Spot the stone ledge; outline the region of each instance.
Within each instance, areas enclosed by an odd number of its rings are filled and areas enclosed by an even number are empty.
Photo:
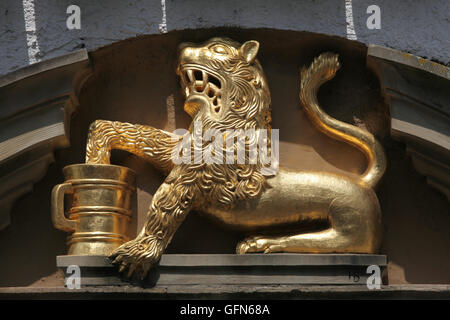
[[[450,68],[430,60],[419,57],[406,52],[402,52],[397,50],[381,46],[372,44],[370,44],[368,48],[368,55],[374,57],[394,62],[420,70],[428,72],[434,75],[446,78],[448,80],[450,80]]]
[[[144,288],[132,286],[116,286],[88,287],[72,290],[62,287],[8,287],[0,288],[0,299],[450,299],[450,285],[440,284],[432,285],[397,285],[383,286],[378,290],[370,290],[363,286],[341,285],[323,286],[289,285],[268,285],[260,286],[238,285],[223,285],[217,286],[195,285],[163,286],[152,288]]]

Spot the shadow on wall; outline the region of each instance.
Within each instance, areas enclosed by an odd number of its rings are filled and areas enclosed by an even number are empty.
[[[427,284],[433,283],[450,284],[450,234],[449,230],[450,222],[450,204],[445,196],[434,189],[427,186],[426,179],[415,171],[410,159],[405,153],[403,145],[395,142],[390,142],[387,148],[388,164],[388,169],[380,186],[378,194],[383,214],[384,236],[382,252],[388,256],[388,275],[390,284],[412,283]]]
[[[325,51],[340,53],[342,67],[337,76],[319,91],[319,100],[325,110],[337,118],[366,128],[385,142],[389,130],[388,111],[382,99],[377,80],[366,67],[365,57],[367,48],[359,43],[340,38],[302,32],[232,28],[226,29],[188,30],[153,36],[144,36],[118,42],[90,53],[92,73],[80,89],[78,99],[80,103],[71,122],[71,147],[56,153],[56,164],[52,165],[44,179],[35,185],[33,193],[27,195],[17,202],[12,213],[12,224],[0,233],[0,261],[8,261],[0,265],[0,286],[27,286],[56,271],[55,256],[65,253],[66,233],[52,228],[50,216],[50,193],[53,186],[63,181],[62,168],[66,165],[83,162],[86,137],[89,124],[96,119],[114,120],[152,125],[170,131],[188,126],[191,120],[183,111],[183,100],[175,71],[177,46],[182,41],[200,42],[215,36],[226,36],[242,42],[251,39],[259,40],[261,47],[258,57],[266,73],[271,91],[273,128],[280,128],[280,139],[301,151],[281,160],[283,165],[301,170],[329,170],[350,175],[362,172],[366,165],[362,154],[351,147],[327,137],[314,129],[301,110],[298,99],[299,87],[299,68],[312,62],[314,57]],[[389,168],[379,193],[384,218],[385,232],[383,251],[391,262],[389,278],[395,283],[421,283],[450,282],[450,260],[448,256],[450,243],[447,228],[450,217],[448,201],[427,186],[423,178],[414,171],[399,145],[387,145],[389,157]],[[176,234],[167,250],[168,253],[233,253],[235,245],[244,235],[221,229],[193,212],[188,217]],[[128,166],[138,172],[137,211],[134,224],[139,229],[142,225],[153,194],[165,177],[143,160],[124,152],[114,152],[112,163]]]
[[[55,184],[63,180],[62,173],[62,167],[55,163],[50,166],[44,179],[34,185],[34,191],[26,195],[16,202],[11,212],[11,224],[5,229],[0,232],[0,272],[0,286],[27,286],[46,276],[56,272],[56,255],[66,254],[66,233],[54,228],[51,220],[50,201],[51,190]]]

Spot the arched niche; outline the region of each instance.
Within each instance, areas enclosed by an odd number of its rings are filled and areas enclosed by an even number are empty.
[[[390,140],[390,108],[385,102],[379,80],[367,66],[367,47],[360,43],[337,37],[314,33],[261,29],[216,28],[208,29],[175,31],[162,35],[142,36],[118,42],[91,52],[82,59],[82,64],[71,75],[65,101],[62,105],[65,143],[51,149],[52,160],[47,173],[46,168],[41,172],[42,180],[34,179],[34,191],[24,196],[12,207],[12,224],[0,233],[0,250],[10,262],[2,272],[7,275],[20,274],[19,278],[5,283],[18,283],[26,286],[56,270],[55,255],[65,254],[65,233],[52,227],[50,217],[50,191],[54,185],[63,181],[62,168],[70,164],[83,162],[88,126],[93,120],[102,119],[147,124],[170,131],[189,126],[190,118],[183,110],[183,100],[175,71],[178,44],[184,41],[200,42],[215,36],[226,36],[242,42],[253,38],[260,42],[259,58],[268,79],[272,97],[272,127],[280,130],[280,159],[282,165],[302,170],[324,170],[352,176],[361,173],[365,167],[365,159],[360,152],[349,146],[329,138],[315,129],[304,115],[299,102],[299,69],[309,64],[316,56],[325,51],[331,51],[339,54],[342,66],[336,77],[321,88],[318,95],[320,104],[331,116],[372,131],[387,149],[390,168],[378,191],[385,221],[385,229],[389,232],[382,249],[396,264],[391,270],[399,283],[446,277],[442,272],[425,274],[418,271],[423,265],[419,257],[429,255],[429,250],[417,238],[412,239],[419,256],[404,255],[401,251],[407,241],[396,236],[403,227],[404,221],[398,221],[398,208],[406,207],[413,226],[424,217],[425,209],[416,203],[419,194],[425,202],[433,203],[438,221],[448,219],[442,214],[449,206],[444,197],[429,189],[404,156],[404,149]],[[218,227],[193,212],[181,226],[168,249],[167,253],[232,253],[236,242],[244,236]],[[149,164],[134,156],[124,152],[113,152],[112,163],[128,166],[138,172],[137,191],[133,233],[141,226],[152,196],[164,177]],[[450,265],[450,261],[441,259],[440,254],[449,248],[443,240],[447,231],[437,225],[432,233],[425,224],[421,230],[439,243],[431,257],[443,265]],[[24,256],[33,258],[37,266],[33,273],[26,274],[20,262]],[[405,270],[415,263],[410,273],[405,275]],[[50,89],[43,81],[42,88]],[[51,70],[62,70],[60,65]],[[39,236],[40,242],[32,241]],[[37,71],[36,75],[46,74]]]

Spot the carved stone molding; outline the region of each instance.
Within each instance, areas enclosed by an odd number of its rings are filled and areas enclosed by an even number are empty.
[[[406,151],[412,157],[412,161],[418,172],[426,176],[429,184],[444,193],[450,201],[450,68],[428,60],[410,54],[379,46],[371,45],[368,50],[367,57],[367,64],[377,75],[380,81],[383,94],[391,109],[391,134],[393,138],[406,144]]]
[[[74,94],[74,82],[88,66],[89,62],[87,50],[81,50],[66,55],[34,64],[4,76],[0,78],[0,230],[6,227],[10,220],[9,214],[14,201],[24,194],[32,190],[33,184],[41,179],[45,174],[49,164],[54,161],[53,151],[58,148],[68,147],[69,143],[70,118],[76,104],[76,98]]]

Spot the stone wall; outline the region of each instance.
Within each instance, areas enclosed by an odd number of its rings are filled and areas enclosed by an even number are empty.
[[[139,35],[160,34],[168,31],[219,27],[270,28],[284,30],[315,32],[345,38],[354,38],[353,33],[346,30],[349,25],[354,30],[357,40],[365,44],[376,44],[407,52],[446,64],[450,61],[450,37],[449,2],[445,0],[427,1],[414,0],[404,1],[374,0],[332,0],[316,1],[312,0],[298,1],[291,0],[213,1],[209,0],[193,1],[171,0],[112,0],[106,1],[38,0],[1,0],[0,5],[0,76],[27,65],[31,61],[43,60],[58,56],[85,47],[89,52],[102,46]],[[66,20],[70,15],[65,12],[71,4],[77,4],[81,10],[81,30],[69,30],[66,25]],[[381,11],[381,29],[369,29],[366,22],[373,13],[366,13],[370,5],[377,5]]]

